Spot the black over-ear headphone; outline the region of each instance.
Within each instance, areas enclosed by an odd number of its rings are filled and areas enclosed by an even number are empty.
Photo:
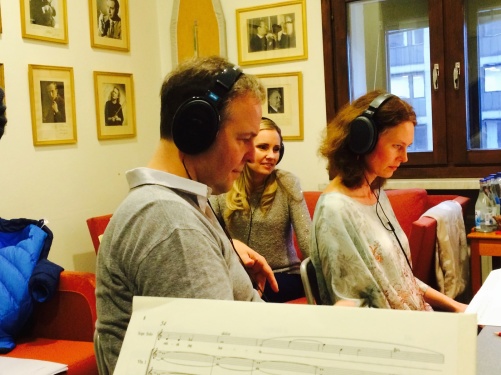
[[[282,159],[284,155],[285,150],[282,136],[279,132],[280,140],[280,146],[279,157],[277,163],[274,165],[277,165]],[[262,120],[267,120],[271,122],[278,128],[279,128],[278,126],[274,121],[267,117],[262,117]],[[281,129],[277,129],[279,130]]]
[[[221,104],[243,72],[238,66],[231,66],[214,76],[213,82],[204,96],[196,96],[187,100],[179,107],[174,115],[172,125],[172,132],[173,140],[178,149],[187,154],[198,154],[208,149],[214,141],[220,128],[220,115],[219,110]]]
[[[380,106],[395,95],[389,93],[385,93],[376,97],[370,104],[367,110],[365,110],[363,114],[354,119],[350,124],[349,135],[349,149],[356,154],[363,155],[371,152],[374,148],[377,142],[378,136],[378,130],[377,125],[374,121],[373,118]]]
[[[281,141],[280,147],[279,156],[277,163],[274,165],[278,165],[282,159],[284,155],[284,153],[285,151],[283,142]]]

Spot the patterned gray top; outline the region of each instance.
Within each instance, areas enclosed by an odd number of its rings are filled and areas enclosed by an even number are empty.
[[[428,286],[415,278],[407,263],[406,257],[411,261],[408,239],[398,223],[386,193],[381,189],[379,201],[381,205],[376,213],[376,205],[365,205],[343,194],[335,192],[321,194],[318,201],[313,219],[311,258],[316,270],[322,302],[326,304],[332,304],[342,299],[355,301],[356,305],[383,308],[421,310],[428,310],[429,306],[424,301],[424,293]],[[393,224],[395,234],[390,230],[389,221]],[[396,235],[405,251],[405,256],[399,244]]]

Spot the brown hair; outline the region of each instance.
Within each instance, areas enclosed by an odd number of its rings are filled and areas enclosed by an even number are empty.
[[[218,56],[209,56],[211,57],[193,58],[189,59],[179,64],[177,68],[167,75],[162,85],[160,94],[161,98],[161,112],[160,131],[162,139],[172,139],[172,121],[177,110],[184,102],[193,97],[203,97],[212,85],[213,78],[216,74],[233,65],[223,58]],[[221,122],[223,125],[228,115],[227,112],[228,105],[233,99],[247,94],[255,97],[262,103],[265,98],[264,86],[252,75],[242,74],[235,83],[219,107],[219,111],[221,115]]]
[[[351,151],[348,144],[349,140],[350,126],[353,120],[364,113],[374,99],[385,92],[381,90],[375,90],[360,97],[351,103],[344,105],[334,118],[327,126],[319,150],[319,154],[327,159],[328,163],[328,170],[331,178],[340,176],[343,184],[349,188],[361,186],[365,179],[364,173],[366,168],[364,156],[357,155]],[[383,133],[388,129],[396,126],[405,121],[410,121],[416,126],[416,115],[412,107],[408,103],[396,96],[394,96],[382,104],[372,118],[376,126],[379,135]],[[384,181],[379,177],[373,182],[382,185]]]

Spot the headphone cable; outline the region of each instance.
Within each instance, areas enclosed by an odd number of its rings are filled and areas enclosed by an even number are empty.
[[[260,206],[266,187],[268,180],[271,175],[271,174],[267,176],[263,185],[263,190],[262,190],[258,200],[257,203],[256,207],[252,208],[252,205],[250,197],[247,197],[247,198],[249,205],[250,218],[249,223],[249,229],[246,242],[247,246],[249,246],[251,233],[252,229],[253,219],[253,215],[256,209]]]
[[[224,220],[219,218],[216,214],[209,200],[207,202],[209,206],[224,232],[230,243],[234,252],[237,256],[242,266],[245,270],[245,266],[244,263],[235,246],[232,238],[226,227]],[[253,279],[251,275],[247,272],[248,275],[251,281],[253,286],[257,291],[261,293],[261,297],[264,301],[268,302],[268,300],[265,294],[263,289],[261,289],[257,282]]]
[[[412,273],[413,269],[408,257],[398,236],[395,229],[390,220],[385,212],[383,207],[380,201],[380,194],[381,186],[379,183],[377,195],[375,191],[371,188],[366,177],[364,176],[370,188],[372,193],[376,198],[376,214],[384,228],[388,231],[392,232],[395,237],[402,252]],[[390,229],[387,228],[378,212],[378,206],[379,206],[386,219],[387,224]]]

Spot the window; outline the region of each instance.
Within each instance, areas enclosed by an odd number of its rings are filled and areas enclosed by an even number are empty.
[[[394,177],[478,177],[501,171],[501,0],[331,0],[322,2],[326,83],[327,116],[329,120],[343,104],[375,88],[385,89],[401,97],[413,106],[418,118],[414,143],[410,149],[409,162],[397,171]]]
[[[487,65],[487,64],[483,67],[484,75],[484,88],[483,93],[489,93],[501,91],[501,65]]]

